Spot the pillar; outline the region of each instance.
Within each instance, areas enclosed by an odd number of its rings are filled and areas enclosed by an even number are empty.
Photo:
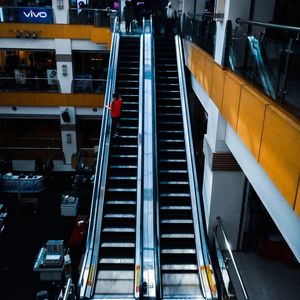
[[[68,15],[69,17],[69,1],[61,0],[52,0],[52,4],[54,19],[54,23],[57,24],[68,24],[69,22]]]
[[[73,72],[72,57],[71,40],[67,39],[55,39],[56,60],[57,66],[57,77],[59,81],[61,94],[62,93],[71,93],[72,91]]]
[[[65,164],[67,165],[71,165],[71,158],[73,154],[76,154],[77,150],[77,146],[76,125],[75,108],[73,107],[60,107],[60,120],[61,128],[62,148],[65,159]],[[63,118],[63,117],[62,113],[65,112],[66,110],[70,118]]]
[[[212,239],[213,235],[213,228],[216,223],[216,217],[221,216],[224,227],[231,243],[232,249],[238,248],[238,241],[241,215],[242,211],[243,196],[245,183],[245,177],[225,143],[225,137],[227,124],[212,100],[209,105],[208,124],[207,133],[204,138],[204,145],[203,149],[205,156],[203,183],[203,189],[202,191],[204,204],[206,223],[209,237]]]

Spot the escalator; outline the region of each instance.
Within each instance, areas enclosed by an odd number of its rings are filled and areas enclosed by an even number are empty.
[[[102,227],[101,229],[97,281],[95,287],[95,296],[106,295],[134,295],[135,277],[136,228],[137,198],[137,179],[138,157],[138,115],[139,93],[139,48],[140,39],[121,37],[120,42],[116,86],[116,90],[121,96],[123,100],[122,107],[122,115],[120,121],[119,135],[115,136],[111,135],[105,196],[104,201]]]
[[[139,297],[141,254],[140,246],[141,234],[141,171],[142,160],[141,156],[142,146],[138,138],[141,133],[142,119],[140,109],[143,101],[140,90],[140,85],[142,73],[140,54],[143,50],[140,36],[132,37],[120,36],[115,23],[111,49],[107,86],[106,91],[105,105],[108,105],[112,98],[112,93],[116,92],[122,97],[122,113],[117,136],[111,132],[111,119],[109,115],[109,111],[105,109],[103,113],[96,170],[87,246],[79,281],[80,299],[134,299]]]
[[[174,299],[178,298],[201,299],[212,299],[210,284],[205,273],[206,266],[200,254],[203,250],[201,245],[196,202],[193,200],[195,192],[192,186],[192,178],[189,171],[190,167],[190,156],[186,143],[186,128],[182,101],[181,97],[179,73],[177,65],[177,57],[174,37],[172,38],[156,38],[155,42],[156,96],[156,134],[157,138],[158,210],[159,214],[158,223],[159,250],[161,295],[161,299]]]

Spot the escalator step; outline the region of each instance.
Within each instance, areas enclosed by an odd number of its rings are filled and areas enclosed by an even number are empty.
[[[193,221],[190,219],[162,219],[160,222],[160,223],[165,224],[193,224]]]
[[[130,200],[106,200],[105,203],[107,205],[135,205],[136,203],[136,201]]]
[[[135,228],[118,228],[112,227],[110,228],[105,228],[101,231],[105,232],[120,233],[128,233],[135,232]]]
[[[164,254],[194,254],[196,253],[195,249],[161,249],[161,253]]]
[[[190,265],[186,264],[178,265],[173,264],[171,265],[162,265],[161,268],[162,271],[180,271],[178,270],[187,271],[197,271],[198,269],[197,265],[192,264]]]
[[[135,219],[135,215],[133,214],[106,214],[105,213],[104,218],[112,218],[117,219],[121,218],[128,219]]]
[[[191,206],[162,206],[161,205],[160,210],[192,210]]]
[[[124,243],[103,243],[101,244],[101,248],[133,248],[135,247],[135,243],[126,243],[122,242]]]

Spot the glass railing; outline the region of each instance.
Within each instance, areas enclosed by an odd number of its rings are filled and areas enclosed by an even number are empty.
[[[229,67],[261,90],[267,95],[298,117],[300,117],[300,82],[299,78],[300,70],[300,28],[250,21],[236,20],[241,25],[233,30],[229,39]]]
[[[114,18],[116,17],[118,13],[116,10],[104,9],[100,9],[78,8],[72,8],[70,9],[69,10],[69,14],[70,24],[80,24],[93,25],[101,27],[108,27],[112,28],[114,22]]]
[[[17,77],[0,77],[0,91],[4,92],[15,91],[30,91],[53,92],[59,92],[60,90],[59,85],[59,81],[56,79],[41,78]]]
[[[106,80],[104,79],[98,79],[80,78],[75,78],[77,79],[73,79],[72,86],[73,89],[72,89],[74,93],[104,93],[106,88]]]
[[[182,35],[200,47],[209,54],[213,56],[215,47],[216,27],[216,23],[214,20],[212,15],[206,14],[183,14],[181,22],[182,26]]]
[[[0,22],[10,23],[42,23],[49,24],[53,23],[53,11],[52,7],[25,7],[5,6],[1,6],[0,9]]]

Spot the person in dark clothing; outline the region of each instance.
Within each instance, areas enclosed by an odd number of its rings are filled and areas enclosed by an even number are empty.
[[[109,106],[105,106],[110,110],[111,114],[112,122],[112,133],[114,137],[117,137],[118,135],[118,129],[120,126],[121,109],[122,103],[122,98],[116,93],[113,94],[113,99]]]
[[[133,18],[133,14],[130,2],[129,1],[125,1],[125,5],[123,11],[123,16],[125,20],[125,23],[126,33],[129,33],[131,27],[131,23]]]

